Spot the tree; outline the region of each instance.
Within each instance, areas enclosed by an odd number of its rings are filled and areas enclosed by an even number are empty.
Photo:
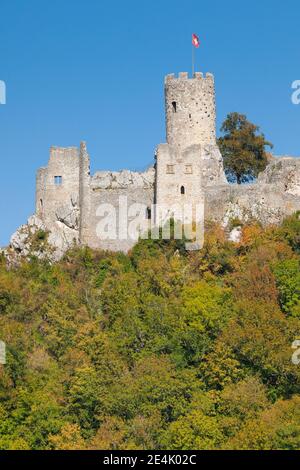
[[[259,127],[248,121],[246,116],[235,112],[229,114],[221,127],[221,131],[224,135],[218,139],[218,145],[223,156],[226,173],[230,176],[234,176],[239,184],[246,180],[257,176],[259,172],[263,171],[266,167],[268,163],[268,155],[265,149],[266,146],[273,147],[271,143],[265,140],[264,134],[259,133]]]
[[[274,269],[275,273],[277,286],[279,291],[279,297],[280,305],[283,311],[287,314],[296,317],[300,317],[300,264],[298,259],[291,259],[278,263],[277,263]]]
[[[220,426],[223,432],[227,437],[235,434],[245,427],[245,422],[257,418],[260,413],[266,409],[267,409],[270,404],[267,398],[267,389],[258,378],[253,376],[251,377],[247,377],[242,381],[233,384],[229,384],[220,394],[217,408]]]
[[[49,439],[50,443],[54,448],[56,450],[81,450],[85,447],[85,443],[82,437],[81,438],[80,428],[77,424],[73,424],[67,423],[62,428],[59,434],[55,435],[50,435]]]
[[[211,416],[207,416],[200,410],[193,410],[192,412],[180,418],[176,421],[170,424],[169,428],[167,429],[163,438],[163,448],[173,450],[208,450],[217,449],[222,440],[222,435],[216,418]]]
[[[257,375],[268,388],[269,397],[275,400],[283,396],[288,397],[300,391],[300,377],[299,368],[294,366],[291,361],[291,345],[295,336],[295,332],[299,332],[300,324],[299,319],[293,318],[288,321],[278,307],[264,301],[251,301],[242,297],[240,301],[236,303],[237,312],[237,316],[229,323],[219,339],[222,342],[235,353],[235,357],[239,362],[241,367],[245,370],[250,370]]]
[[[227,442],[224,448],[234,450],[299,450],[300,446],[300,430],[299,419],[300,399],[299,395],[295,395],[291,400],[278,400],[272,407],[265,409],[257,419],[250,419],[233,438]]]

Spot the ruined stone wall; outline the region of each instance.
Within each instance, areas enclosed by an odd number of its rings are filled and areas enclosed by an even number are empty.
[[[88,154],[85,142],[81,142],[80,146],[79,161],[79,206],[80,210],[79,229],[79,239],[82,244],[88,244],[90,235],[90,225],[91,203],[91,186],[90,163],[90,158]]]
[[[220,222],[227,227],[231,220],[238,219],[243,223],[253,220],[258,220],[264,225],[280,223],[286,216],[300,210],[300,159],[293,158],[275,159],[271,164],[269,164],[265,171],[260,174],[256,183],[239,185],[235,184],[207,187],[205,193],[205,215],[206,219]]]
[[[90,175],[90,159],[84,142],[82,142],[79,149],[74,147],[68,148],[53,147],[50,151],[50,159],[47,167],[39,169],[37,173],[36,200],[36,214],[50,233],[50,240],[55,246],[72,245],[73,241],[96,248],[118,251],[128,251],[136,242],[139,236],[129,238],[127,233],[120,235],[120,212],[129,211],[128,224],[140,213],[140,233],[146,232],[151,226],[151,217],[154,218],[152,206],[154,202],[154,171],[153,167],[142,173],[133,172],[126,170],[115,172],[104,171],[98,172],[93,176]],[[112,233],[108,233],[108,238],[99,236],[99,221],[103,226],[106,219],[104,209],[109,206],[115,212],[115,239]],[[113,226],[110,224],[108,232],[113,232]],[[60,177],[60,184],[56,184],[56,177]]]
[[[79,152],[78,148],[74,147],[63,148],[59,147],[51,147],[48,166],[37,171],[36,190],[36,214],[43,225],[44,229],[49,233],[48,243],[56,248],[58,258],[69,247],[79,242],[79,226],[80,222],[79,193],[79,174],[80,165]]]
[[[211,157],[214,147],[205,150],[203,146],[192,146],[180,152],[167,144],[160,145],[157,150],[156,165],[143,173],[132,172],[127,170],[116,172],[105,171],[90,175],[90,161],[84,142],[79,148],[51,148],[48,166],[39,170],[37,174],[36,207],[36,214],[50,234],[49,242],[58,249],[58,254],[63,253],[75,241],[93,248],[126,252],[133,247],[138,238],[138,232],[133,236],[128,231],[133,220],[139,214],[140,234],[146,233],[157,222],[154,204],[167,206],[171,209],[177,205],[182,206],[193,203],[193,207],[204,202],[205,220],[216,220],[225,227],[230,225],[230,220],[237,219],[243,223],[256,219],[265,225],[278,223],[286,216],[300,209],[300,159],[290,158],[274,159],[254,184],[242,185],[224,183],[222,165],[214,166],[219,158]],[[126,227],[120,225],[121,215],[128,214]],[[60,185],[55,184],[55,179],[59,175],[62,179]],[[205,163],[205,151],[209,164]],[[98,234],[101,225],[102,234]],[[103,229],[107,234],[103,236]],[[180,190],[184,187],[184,193]]]
[[[130,222],[138,215],[140,215],[140,234],[147,232],[150,227],[150,222],[149,217],[153,217],[152,206],[154,202],[154,169],[150,168],[149,170],[143,173],[138,173],[125,170],[120,172],[98,172],[91,178],[90,185],[90,208],[87,231],[87,236],[83,242],[93,248],[100,248],[105,250],[120,251],[127,251],[132,248],[138,239],[138,231],[136,238],[130,238],[126,229],[130,226]],[[128,227],[120,224],[122,219],[128,213]],[[103,231],[107,233],[107,237],[103,235]],[[102,229],[102,235],[98,232]]]
[[[47,167],[43,167],[39,169],[38,170],[36,176],[36,186],[35,199],[36,215],[42,219],[44,219],[44,210],[46,195],[46,181],[48,168]]]
[[[36,212],[42,219],[47,227],[51,228],[53,224],[61,219],[67,219],[69,227],[78,230],[79,222],[79,155],[78,148],[74,147],[65,148],[55,147],[50,148],[50,156],[47,168],[40,169],[37,176],[36,208]],[[56,179],[61,177],[61,180]]]

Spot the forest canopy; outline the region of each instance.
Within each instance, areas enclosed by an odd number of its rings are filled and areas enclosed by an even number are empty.
[[[128,255],[78,248],[69,251],[61,261],[53,265],[33,258],[8,271],[4,258],[0,264],[0,339],[6,342],[8,363],[0,367],[0,449],[260,449],[300,449],[300,365],[292,364],[293,342],[300,337],[300,217],[296,214],[284,220],[281,226],[264,228],[254,222],[243,226],[241,242],[235,244],[228,241],[223,229],[212,223],[206,228],[205,245],[201,251],[187,253],[180,241],[141,240]]]

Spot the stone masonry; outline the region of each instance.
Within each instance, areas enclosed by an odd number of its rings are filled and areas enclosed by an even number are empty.
[[[228,184],[223,169],[223,160],[216,142],[216,116],[214,76],[197,72],[191,79],[187,73],[180,73],[178,77],[169,74],[165,80],[166,133],[167,143],[158,145],[153,166],[143,173],[124,170],[117,172],[101,171],[90,175],[90,161],[85,142],[81,143],[80,148],[74,147],[65,148],[51,147],[48,166],[38,170],[36,188],[36,210],[35,219],[49,234],[49,243],[54,247],[59,258],[67,248],[76,243],[96,248],[127,252],[136,242],[121,233],[119,225],[107,219],[108,228],[116,235],[114,239],[99,236],[99,224],[105,215],[105,207],[109,205],[115,207],[116,220],[133,205],[143,204],[147,209],[143,215],[140,226],[141,230],[147,231],[151,220],[155,225],[156,213],[155,205],[196,204],[204,202],[205,218],[219,221],[225,228],[232,219],[238,219],[242,222],[248,221],[254,218],[265,224],[279,223],[283,217],[300,209],[300,159],[288,157],[282,158],[274,158],[255,183],[247,185]],[[15,239],[21,243],[16,233],[12,238],[12,247]]]

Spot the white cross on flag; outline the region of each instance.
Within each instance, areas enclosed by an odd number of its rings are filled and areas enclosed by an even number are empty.
[[[197,48],[199,48],[200,44],[200,41],[197,35],[196,34],[192,34],[192,44]]]

